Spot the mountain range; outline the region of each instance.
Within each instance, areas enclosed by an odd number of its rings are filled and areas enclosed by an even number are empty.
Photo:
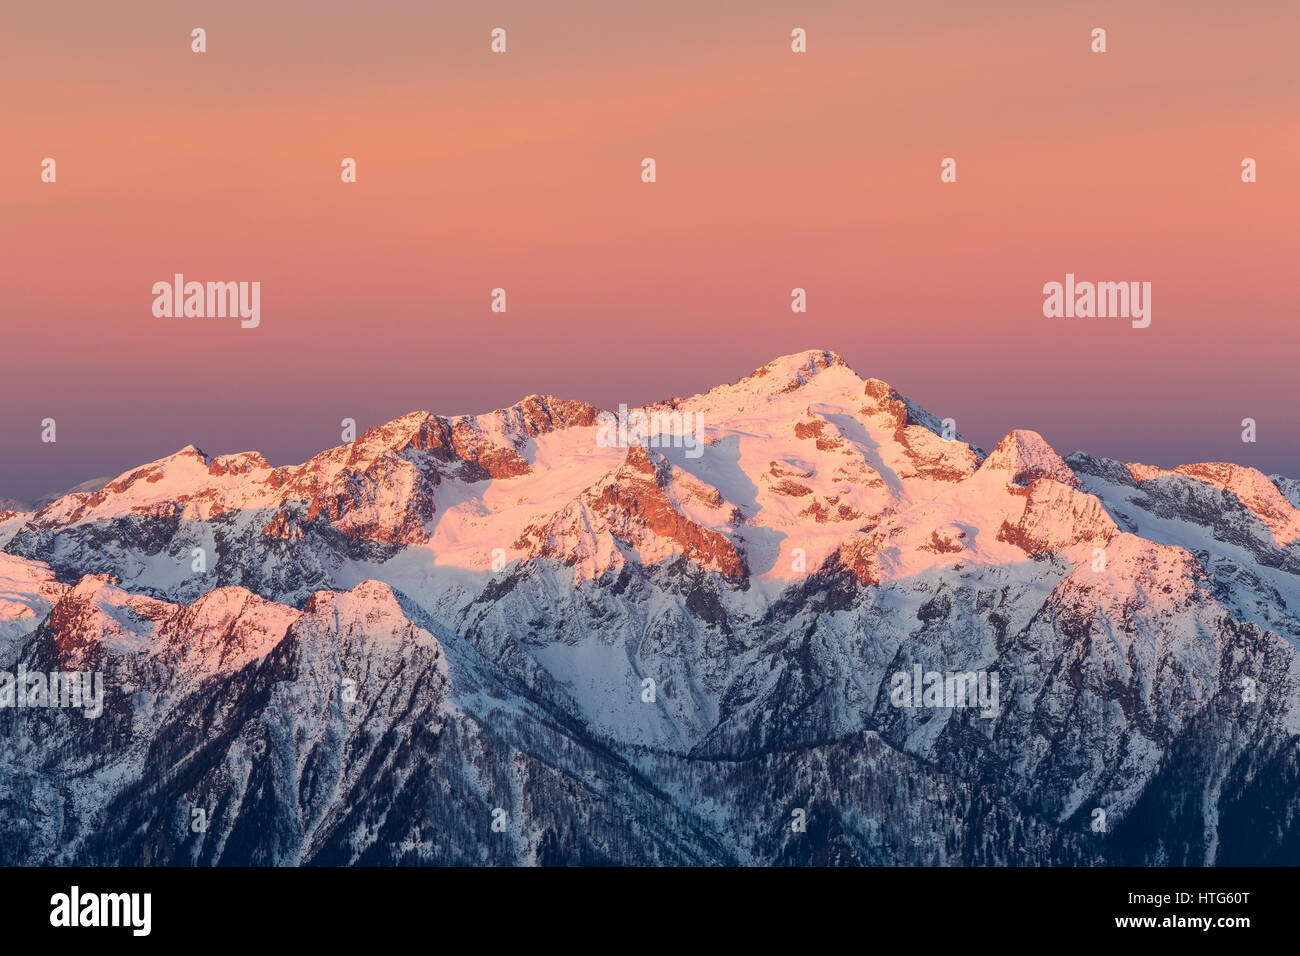
[[[537,396],[477,417],[410,413],[295,466],[273,466],[257,452],[213,456],[193,447],[33,506],[0,503],[0,672],[103,674],[103,713],[93,719],[72,708],[0,706],[0,864],[1216,865],[1300,864],[1300,615],[1300,482],[1226,462],[1160,467],[1055,451],[1036,431],[1012,430],[987,453],[880,380],[861,378],[834,352],[815,350],[778,358],[734,383],[639,409],[649,421],[701,421],[702,450],[663,441],[607,442],[607,413],[584,402]],[[915,673],[995,678],[992,709],[897,692]]]

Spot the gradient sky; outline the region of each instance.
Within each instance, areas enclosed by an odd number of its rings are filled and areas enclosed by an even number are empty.
[[[196,445],[213,454],[259,449],[275,464],[296,462],[338,442],[342,417],[367,427],[419,408],[447,414],[487,411],[537,391],[614,407],[707,389],[790,351],[829,347],[865,376],[881,377],[988,449],[1012,427],[1034,428],[1056,447],[1158,464],[1227,459],[1300,477],[1295,276],[1300,216],[1300,6],[1287,2],[906,3],[514,2],[159,2],[6,4],[0,19],[0,496],[33,497]],[[151,286],[178,271],[189,279],[261,281],[262,327],[244,331],[234,319],[155,319]],[[1154,322],[1044,319],[1042,285],[1069,272],[1083,279],[1151,281]],[[508,29],[509,53],[489,53],[489,31]],[[340,183],[342,157],[358,159],[359,183]],[[808,289],[809,313],[790,313],[792,287]],[[490,289],[507,288],[509,312],[490,313]],[[808,30],[808,54],[790,53],[792,27]],[[942,157],[957,158],[958,183],[939,182]],[[1092,27],[1108,30],[1108,53],[1089,52]],[[208,53],[190,53],[190,29],[207,29]],[[1239,441],[1244,416],[1258,420],[1258,444]],[[1259,182],[1240,182],[1242,157],[1258,160]],[[658,183],[639,181],[643,156],[657,159]],[[58,183],[40,182],[42,157],[57,159]],[[41,444],[40,421],[57,419],[58,443]]]

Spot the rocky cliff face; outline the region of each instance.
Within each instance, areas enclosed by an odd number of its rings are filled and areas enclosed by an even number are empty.
[[[831,352],[784,356],[731,385],[638,410],[652,425],[633,442],[607,442],[595,407],[536,396],[491,415],[451,419],[415,412],[295,467],[273,467],[255,452],[213,458],[193,448],[31,510],[0,513],[0,672],[92,671],[103,676],[103,714],[66,707],[0,707],[0,863],[1003,864],[1300,862],[1296,692],[1300,684],[1300,518],[1294,481],[1219,462],[1167,470],[1057,452],[1036,432],[1014,430],[986,455],[881,381],[861,379]],[[699,455],[674,431],[698,426]]]

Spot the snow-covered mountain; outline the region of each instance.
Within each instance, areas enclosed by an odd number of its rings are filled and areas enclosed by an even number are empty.
[[[273,467],[255,452],[212,457],[193,447],[28,511],[0,511],[0,672],[93,671],[104,675],[103,715],[92,719],[72,708],[0,708],[0,863],[711,863],[1174,864],[1299,862],[1300,482],[1221,462],[1167,469],[1057,452],[1035,431],[1013,430],[986,454],[884,383],[859,377],[834,352],[810,351],[777,359],[731,385],[629,412],[650,427],[631,437],[594,406],[537,395],[486,416],[408,414],[295,467]],[[994,699],[929,698],[899,688],[930,673],[977,678]]]

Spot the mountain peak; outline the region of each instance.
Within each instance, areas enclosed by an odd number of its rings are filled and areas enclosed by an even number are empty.
[[[822,371],[837,366],[848,368],[847,364],[835,351],[814,349],[793,353],[776,358],[743,377],[737,384],[741,382],[775,376],[778,381],[804,383]]]
[[[1024,429],[1016,429],[1007,434],[995,447],[981,466],[981,471],[999,471],[1008,472],[1012,483],[1025,487],[1040,478],[1046,478],[1076,487],[1080,484],[1078,478],[1056,451],[1035,431]]]
[[[776,358],[739,379],[732,384],[717,386],[695,398],[707,397],[710,404],[720,400],[729,404],[739,401],[741,406],[749,406],[756,400],[770,400],[777,396],[793,392],[832,372],[846,377],[842,379],[832,373],[827,379],[828,384],[845,384],[859,381],[851,369],[838,354],[827,350],[806,350]]]
[[[1234,497],[1269,528],[1278,544],[1284,545],[1300,539],[1300,510],[1282,491],[1277,484],[1255,468],[1224,462],[1206,462],[1182,465],[1170,470],[1137,463],[1128,464],[1128,469],[1135,481],[1143,482],[1164,477],[1177,476],[1198,481]]]
[[[202,460],[206,467],[212,459],[208,455],[194,444],[190,443],[176,453],[163,460],[186,458],[197,458]]]

